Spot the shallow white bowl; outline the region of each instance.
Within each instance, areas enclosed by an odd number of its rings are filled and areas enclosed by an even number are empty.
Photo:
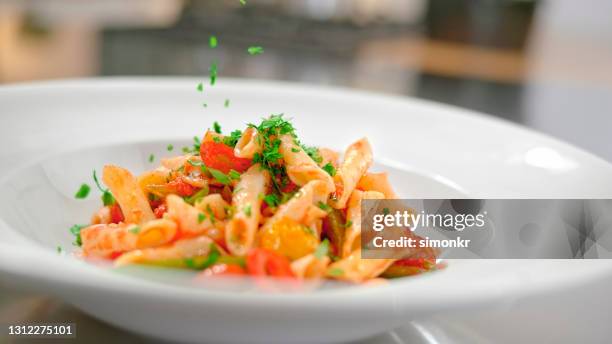
[[[0,278],[5,282],[57,296],[97,317],[129,330],[174,341],[208,342],[320,342],[352,340],[392,329],[419,317],[453,309],[499,305],[521,297],[573,287],[608,276],[612,271],[609,261],[523,260],[474,260],[452,261],[444,271],[392,281],[388,286],[337,288],[293,294],[274,294],[212,290],[129,276],[94,266],[54,251],[58,244],[68,250],[72,239],[67,229],[71,224],[86,222],[97,205],[95,196],[86,201],[73,200],[74,192],[83,181],[90,181],[91,170],[111,161],[139,172],[151,166],[147,161],[150,152],[159,157],[170,154],[164,149],[169,142],[179,148],[186,138],[199,135],[217,119],[228,131],[273,113],[283,113],[292,118],[305,143],[341,148],[358,138],[366,135],[373,145],[378,167],[389,171],[399,193],[407,197],[552,198],[610,198],[612,194],[612,166],[588,153],[518,126],[464,110],[417,100],[336,89],[257,81],[221,80],[216,87],[198,94],[195,79],[115,79],[81,80],[0,87],[0,166],[6,167],[0,181]],[[229,109],[222,106],[226,98],[232,100]]]

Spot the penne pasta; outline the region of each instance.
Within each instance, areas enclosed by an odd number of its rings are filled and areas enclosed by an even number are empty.
[[[355,190],[349,199],[346,210],[346,223],[350,224],[344,233],[344,241],[342,244],[342,257],[346,257],[361,246],[361,201],[365,199],[383,199],[386,197],[382,193],[374,191],[364,191]]]
[[[155,217],[150,206],[147,198],[138,183],[135,177],[127,170],[117,166],[111,165],[106,165],[103,170],[103,181],[109,188],[114,196],[122,211],[126,223],[140,224],[154,219]]]
[[[170,195],[166,197],[166,202],[168,209],[165,218],[173,220],[177,225],[179,233],[178,235],[182,237],[189,237],[198,236],[203,234],[215,239],[221,239],[224,233],[223,230],[225,223],[216,217],[214,213],[210,211],[201,211],[195,207],[188,204],[180,197],[175,195]]]
[[[286,165],[287,174],[291,181],[297,185],[302,186],[311,181],[318,180],[322,182],[327,189],[328,194],[335,191],[333,179],[329,174],[320,167],[317,164],[304,150],[295,143],[295,139],[289,135],[284,135],[280,137],[281,141],[279,151],[281,154]]]
[[[350,282],[359,283],[378,277],[381,274],[397,260],[393,259],[361,259],[361,250],[357,249],[348,256],[338,261],[331,264],[328,268],[326,272],[327,277]]]
[[[248,127],[243,133],[241,137],[237,142],[234,151],[235,156],[242,158],[247,158],[252,159],[255,153],[261,153],[261,145],[259,142],[256,129],[252,127]]]
[[[324,166],[329,163],[330,164],[336,168],[338,167],[339,155],[339,153],[331,149],[327,148],[319,148],[318,150],[320,157],[321,155],[322,160],[320,164],[322,166]]]
[[[296,277],[303,279],[309,279],[324,278],[325,276],[326,270],[331,260],[328,256],[324,256],[320,258],[316,258],[314,254],[310,254],[296,260],[291,263],[291,268]]]
[[[357,188],[364,191],[376,191],[384,194],[386,199],[396,199],[398,198],[391,185],[388,179],[388,173],[384,172],[379,173],[367,173],[362,176],[359,180],[357,184]]]
[[[341,209],[345,207],[348,200],[351,194],[355,188],[359,180],[366,172],[373,162],[371,147],[367,139],[363,138],[352,144],[348,148],[345,153],[343,161],[338,169],[334,179],[336,186],[335,191],[330,202],[331,206],[337,209]]]
[[[244,255],[252,247],[257,230],[261,217],[261,207],[262,201],[261,196],[265,194],[270,184],[270,174],[259,165],[256,164],[250,167],[241,177],[232,196],[232,204],[235,212],[233,217],[229,221],[226,227],[227,246],[230,252],[237,255]]]
[[[207,256],[211,251],[214,244],[213,240],[205,236],[200,236],[193,238],[180,240],[168,246],[142,249],[135,250],[120,256],[115,262],[115,266],[121,266],[129,264],[148,264],[173,260]]]

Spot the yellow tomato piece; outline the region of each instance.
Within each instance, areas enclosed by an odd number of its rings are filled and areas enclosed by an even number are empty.
[[[300,258],[315,251],[319,243],[319,239],[316,234],[308,227],[288,218],[284,218],[265,230],[259,233],[259,242],[261,247],[275,251],[285,256],[291,260],[295,260]]]

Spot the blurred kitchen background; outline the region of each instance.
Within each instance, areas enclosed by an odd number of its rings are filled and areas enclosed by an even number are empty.
[[[531,127],[565,140],[612,161],[612,1],[604,0],[581,1],[571,0],[532,1],[522,0],[248,0],[245,6],[238,0],[0,0],[0,84],[45,79],[124,75],[172,75],[207,76],[211,61],[219,61],[219,74],[223,76],[286,80],[314,84],[343,86],[424,98],[477,110]],[[263,55],[249,56],[245,48],[251,45],[261,45],[265,50]],[[214,51],[208,47],[208,36],[215,34],[220,44]]]

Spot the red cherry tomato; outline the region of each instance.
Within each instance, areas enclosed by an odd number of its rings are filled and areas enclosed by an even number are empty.
[[[109,207],[111,208],[110,209],[111,223],[119,223],[125,220],[120,206],[116,203]]]
[[[224,173],[229,173],[230,170],[235,170],[241,173],[250,167],[252,163],[250,159],[236,157],[232,148],[220,142],[207,141],[201,143],[200,150],[201,159],[206,166],[212,168],[216,169]]]
[[[246,258],[247,270],[250,275],[257,276],[262,276],[283,277],[287,278],[291,277],[295,277],[291,269],[290,264],[287,258],[273,251],[260,248],[256,248],[249,252]]]
[[[196,192],[196,188],[193,186],[180,179],[176,179],[167,184],[169,187],[173,188],[178,195],[182,197],[185,197],[190,196]]]
[[[246,272],[241,266],[233,264],[228,264],[220,263],[212,266],[204,270],[200,273],[198,277],[226,276],[232,276],[245,275]]]
[[[156,217],[157,218],[162,218],[165,213],[167,212],[167,208],[166,204],[162,203],[154,209],[154,214]]]

